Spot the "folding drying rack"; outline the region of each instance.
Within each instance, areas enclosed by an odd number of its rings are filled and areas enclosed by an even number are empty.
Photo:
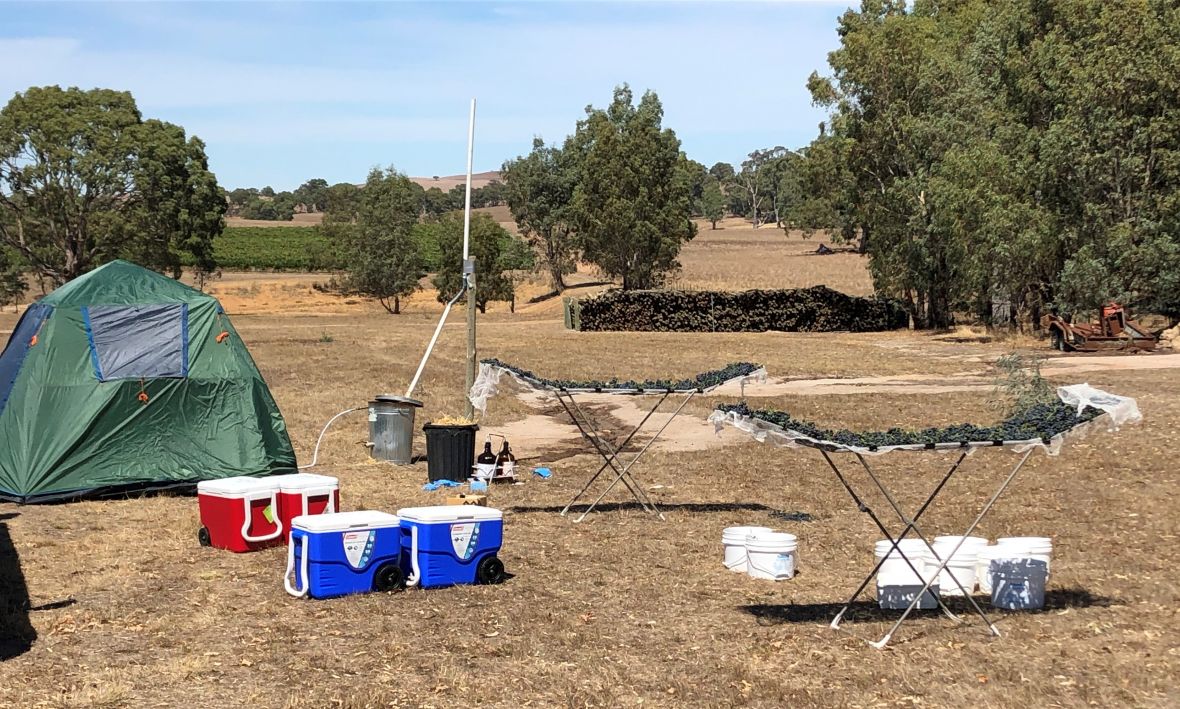
[[[925,584],[881,639],[870,644],[879,649],[887,645],[902,623],[908,618],[963,544],[1013,481],[1035,450],[1042,449],[1051,455],[1057,455],[1066,439],[1084,435],[1098,426],[1114,427],[1126,421],[1138,421],[1141,417],[1133,399],[1111,395],[1083,384],[1058,390],[1064,402],[1073,403],[1066,395],[1069,391],[1081,392],[1087,404],[1103,410],[1104,414],[1049,438],[1019,440],[916,444],[863,448],[812,438],[800,432],[784,428],[763,420],[733,412],[715,411],[709,418],[719,430],[726,423],[747,432],[757,440],[781,447],[806,447],[818,450],[827,464],[859,510],[868,515],[876,527],[890,543],[890,551],[879,560],[829,624],[831,628],[838,629],[844,616],[872,581],[884,562],[895,551]],[[931,541],[918,525],[919,520],[958,471],[969,454],[979,449],[1008,449],[1022,455],[981,508],[952,551],[943,558],[935,554],[939,566],[933,574],[921,574],[901,551],[899,544],[911,531],[933,551]],[[908,515],[868,462],[868,457],[897,451],[920,452],[959,452],[951,465],[912,516]],[[895,536],[874,510],[866,503],[832,456],[837,453],[851,455],[864,470],[872,484],[882,495],[903,526]],[[989,633],[998,637],[1001,633],[972,596],[969,589],[964,589],[955,574],[945,574],[953,580],[973,612],[982,619]],[[938,608],[950,619],[960,621],[936,593]]]
[[[554,386],[516,371],[483,361],[479,375],[470,395],[472,401],[479,410],[486,408],[486,399],[497,392],[500,377],[506,374],[518,382],[532,389],[553,394],[570,417],[582,437],[604,461],[559,513],[564,517],[609,468],[613,476],[609,483],[574,521],[581,522],[620,481],[626,487],[644,511],[665,519],[659,508],[634,477],[632,468],[695,397],[735,381],[743,383],[751,379],[765,377],[765,370],[760,368],[750,373],[734,377],[706,387],[682,388],[648,388],[574,387]],[[650,396],[658,398],[640,421],[617,447],[606,437],[603,430],[584,407],[579,404],[576,397],[587,395]],[[678,406],[643,447],[628,460],[624,461],[622,455],[630,443],[666,401],[672,397],[680,397]]]

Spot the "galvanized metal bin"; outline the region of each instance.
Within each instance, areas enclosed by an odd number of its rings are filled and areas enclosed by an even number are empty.
[[[369,403],[368,416],[370,432],[369,436],[371,455],[375,459],[388,461],[396,464],[407,465],[411,463],[415,413],[415,409],[422,407],[423,402],[405,397],[392,395],[378,395]]]

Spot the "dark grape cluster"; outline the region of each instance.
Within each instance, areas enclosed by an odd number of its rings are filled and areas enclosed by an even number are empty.
[[[721,369],[698,374],[692,379],[675,380],[667,379],[636,381],[613,378],[605,381],[595,380],[578,381],[546,379],[526,370],[507,364],[496,359],[485,359],[480,362],[508,370],[523,378],[552,389],[578,389],[598,390],[619,389],[641,391],[674,391],[703,390],[720,384],[734,378],[748,375],[760,369],[760,365],[749,363],[732,363]]]
[[[1101,415],[1102,411],[1088,406],[1079,415],[1074,407],[1056,402],[1037,404],[1020,411],[994,426],[986,427],[966,423],[947,427],[916,430],[892,428],[885,431],[863,432],[824,429],[813,423],[796,419],[786,412],[770,410],[751,410],[743,403],[732,405],[717,405],[718,410],[755,418],[802,434],[817,441],[830,441],[841,445],[872,450],[888,446],[957,443],[961,444],[1041,439],[1046,443],[1054,436]]]

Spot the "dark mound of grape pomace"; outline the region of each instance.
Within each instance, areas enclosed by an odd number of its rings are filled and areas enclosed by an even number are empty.
[[[966,423],[947,427],[916,430],[893,428],[886,431],[860,432],[824,429],[813,423],[796,419],[786,412],[769,410],[751,410],[744,403],[732,405],[717,405],[717,410],[751,417],[801,434],[818,441],[828,441],[850,447],[872,449],[904,445],[960,444],[987,442],[1041,440],[1046,442],[1053,437],[1102,414],[1101,410],[1088,406],[1079,415],[1074,407],[1058,402],[1033,405],[990,427],[984,427]]]
[[[760,365],[749,363],[732,363],[721,369],[702,373],[690,379],[675,380],[667,379],[636,381],[613,378],[605,381],[595,380],[580,381],[547,379],[526,370],[507,364],[496,359],[484,359],[481,363],[496,366],[510,371],[521,377],[551,389],[575,389],[606,390],[613,389],[651,391],[674,391],[703,390],[737,377],[746,376],[760,369]]]

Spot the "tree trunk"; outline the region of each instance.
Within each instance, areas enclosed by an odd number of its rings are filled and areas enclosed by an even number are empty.
[[[378,301],[387,312],[387,313],[395,315],[400,313],[400,299],[396,295],[393,299],[392,306],[388,298],[380,297],[379,296]]]
[[[553,266],[551,261],[550,273],[553,289],[559,295],[567,288],[564,279],[560,266],[554,265]]]

